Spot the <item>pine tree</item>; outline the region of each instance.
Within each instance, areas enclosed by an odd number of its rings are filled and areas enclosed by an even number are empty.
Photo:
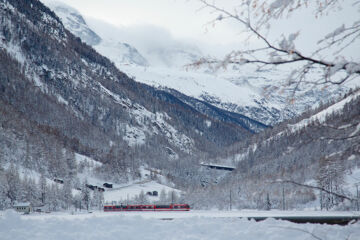
[[[91,196],[89,188],[87,187],[88,183],[87,180],[85,180],[82,186],[81,191],[81,199],[84,204],[84,205],[87,211],[88,210],[89,210],[91,200]]]
[[[267,193],[266,202],[266,210],[270,210],[272,205],[270,199],[269,193]]]
[[[138,199],[137,199],[139,204],[147,204],[149,201],[143,190],[142,189],[139,195],[138,194]]]
[[[1,165],[0,166],[0,210],[7,208],[9,205],[9,199],[7,197],[6,192],[7,194],[7,189],[5,185],[6,181],[6,173],[4,169],[3,169]]]
[[[6,196],[10,199],[11,203],[11,205],[13,205],[15,201],[19,199],[21,192],[21,184],[19,174],[13,163],[12,162],[9,168],[6,172],[5,177],[6,175],[6,181],[5,186],[6,190]]]
[[[61,193],[62,191],[63,208],[67,209],[66,210],[70,207],[73,200],[72,191],[72,189],[70,181],[68,179],[64,181],[63,187]]]
[[[42,205],[45,205],[46,201],[46,195],[48,191],[48,187],[47,185],[45,176],[42,174],[41,174],[38,185],[39,185],[39,198]]]
[[[167,200],[167,195],[165,189],[162,189],[160,193],[159,200],[160,203],[162,204],[166,204]]]
[[[94,207],[99,209],[100,211],[103,208],[104,198],[103,192],[99,191],[94,191],[92,203]]]

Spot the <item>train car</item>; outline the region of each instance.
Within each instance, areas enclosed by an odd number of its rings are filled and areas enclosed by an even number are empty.
[[[104,212],[109,212],[128,211],[189,211],[191,207],[187,204],[171,204],[169,205],[105,205],[104,208]]]

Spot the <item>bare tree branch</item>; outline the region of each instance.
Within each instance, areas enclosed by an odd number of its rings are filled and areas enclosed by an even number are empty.
[[[279,181],[275,181],[272,183],[287,183],[307,188],[319,190],[324,192],[335,196],[340,198],[350,200],[348,201],[353,201],[357,200],[348,196],[344,195],[334,192],[327,190],[321,187],[305,184],[299,183],[292,180],[281,180]]]
[[[198,66],[204,64],[217,64],[222,63],[222,66],[228,64],[236,64],[240,65],[247,64],[252,64],[271,65],[275,66],[302,62],[308,66],[303,69],[303,74],[299,74],[297,80],[304,82],[305,78],[310,70],[309,66],[314,67],[319,67],[323,69],[325,79],[324,84],[331,84],[340,85],[347,81],[354,75],[360,76],[360,63],[347,61],[340,62],[335,60],[331,61],[314,57],[320,52],[326,50],[332,46],[346,43],[337,51],[338,53],[355,42],[360,34],[360,21],[356,21],[352,26],[347,28],[343,25],[319,41],[318,44],[327,42],[325,46],[319,48],[312,55],[308,56],[296,49],[292,42],[297,37],[298,33],[290,35],[288,39],[283,38],[282,42],[279,43],[279,47],[274,44],[264,35],[260,31],[260,27],[272,18],[278,19],[286,11],[290,14],[294,10],[308,4],[308,1],[290,1],[282,3],[282,7],[276,6],[279,2],[253,1],[242,1],[240,6],[247,10],[247,18],[242,14],[238,14],[236,11],[233,13],[212,3],[207,0],[197,0],[203,4],[204,8],[209,8],[220,14],[212,23],[222,21],[225,19],[233,19],[241,24],[253,35],[262,41],[265,45],[262,51],[274,51],[269,53],[270,59],[263,56],[259,58],[255,57],[251,54],[259,51],[259,49],[254,49],[234,52],[228,55],[224,60],[210,59],[203,59],[188,66]],[[339,0],[331,0],[323,4],[317,3],[317,13],[321,14],[331,8],[340,4]],[[257,22],[256,27],[252,22],[250,13],[252,9],[256,10],[261,10],[262,16]],[[331,80],[332,76],[341,72],[346,74],[339,79],[335,80]],[[277,55],[276,59],[271,57],[272,54]]]

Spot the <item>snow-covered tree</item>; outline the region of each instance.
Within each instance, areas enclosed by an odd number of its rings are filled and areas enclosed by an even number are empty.
[[[104,195],[103,192],[99,191],[94,191],[93,196],[92,203],[93,207],[94,207],[100,210],[103,208],[104,199]]]
[[[91,201],[91,196],[89,188],[87,187],[88,183],[87,180],[85,180],[82,186],[81,191],[81,201],[83,202],[86,209],[87,210],[89,210],[90,205]]]
[[[40,195],[39,197],[42,205],[43,203],[43,206],[46,202],[46,195],[48,191],[48,187],[47,185],[45,176],[42,174],[41,174],[38,185],[39,185],[39,195]]]
[[[66,179],[64,182],[61,193],[62,198],[63,202],[63,208],[68,209],[71,205],[73,201],[72,188],[72,186],[69,179]]]
[[[13,163],[11,163],[5,174],[6,178],[6,181],[4,185],[7,198],[9,198],[12,204],[17,200],[19,199],[21,192],[21,182],[18,171]]]
[[[49,197],[45,200],[47,200],[47,204],[49,208],[49,210],[54,211],[55,211],[59,210],[61,206],[60,193],[59,188],[57,183],[52,183],[50,187],[49,192],[47,195]]]
[[[345,167],[343,163],[339,160],[333,157],[331,158],[325,158],[325,157],[320,160],[320,167],[319,172],[317,178],[318,185],[323,189],[330,192],[321,192],[321,207],[324,208],[329,209],[336,205],[344,199],[338,197],[330,193],[343,193],[343,185],[344,181]]]
[[[137,194],[134,199],[134,202],[137,204],[145,204],[149,203],[149,200],[146,195],[144,191],[142,189],[141,191],[138,196]]]
[[[168,194],[168,202],[171,203],[178,203],[179,197],[177,193],[173,190]]]
[[[160,193],[159,200],[159,201],[161,204],[165,204],[167,201],[167,195],[165,189],[162,189]]]
[[[360,2],[355,0],[351,1],[334,0],[330,1],[288,0],[240,0],[230,7],[231,1],[210,0],[198,0],[204,7],[212,10],[214,17],[210,24],[214,25],[224,21],[232,21],[239,24],[239,32],[245,34],[246,44],[241,45],[241,49],[233,49],[224,59],[208,58],[202,59],[193,65],[214,64],[219,67],[225,67],[229,64],[241,65],[246,64],[254,64],[263,69],[284,66],[292,70],[287,79],[287,85],[293,86],[295,91],[301,83],[325,84],[341,84],[352,79],[360,79],[360,61],[358,52],[360,41]],[[308,26],[302,24],[305,18],[313,18],[313,25],[325,18],[333,21],[326,21],[328,32],[323,35],[317,34],[302,36],[303,32]],[[279,34],[278,24],[286,20],[287,28],[291,29],[287,34],[283,28]],[[305,37],[308,44],[300,44]],[[349,15],[348,10],[352,11]]]
[[[9,206],[10,202],[7,196],[7,187],[5,186],[6,180],[6,175],[5,171],[2,167],[0,164],[0,166],[0,200],[0,209],[3,209]]]
[[[22,180],[23,192],[23,196],[22,201],[26,201],[31,203],[34,205],[38,205],[40,201],[39,194],[39,190],[37,185],[34,179],[26,177],[26,174],[23,181]]]

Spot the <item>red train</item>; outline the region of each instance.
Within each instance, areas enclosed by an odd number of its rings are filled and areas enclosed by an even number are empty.
[[[104,208],[104,212],[108,212],[127,211],[189,211],[191,207],[187,204],[171,204],[169,205],[105,205]]]

